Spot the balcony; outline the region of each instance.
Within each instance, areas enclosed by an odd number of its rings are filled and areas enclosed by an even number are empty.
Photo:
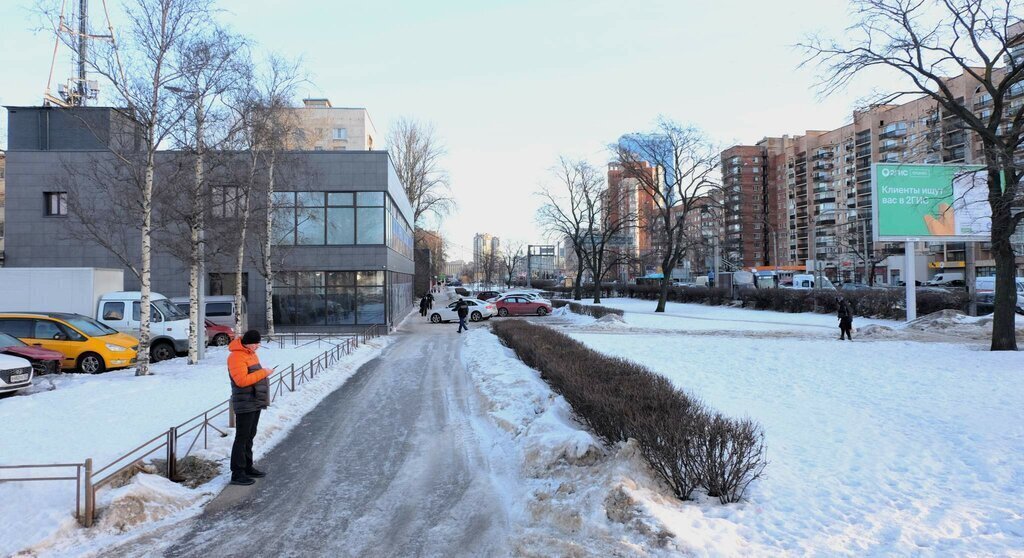
[[[812,167],[813,170],[820,171],[825,171],[830,170],[834,168],[834,166],[831,160],[823,161],[825,160],[816,161]]]
[[[869,144],[868,146],[857,149],[856,153],[856,157],[858,158],[871,157],[871,149]]]

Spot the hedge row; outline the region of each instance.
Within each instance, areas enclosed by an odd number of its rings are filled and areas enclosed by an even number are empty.
[[[855,314],[867,317],[897,319],[905,318],[904,289],[883,289],[839,292],[822,290],[772,289],[743,289],[738,292],[738,300],[743,307],[794,313],[816,311],[830,313],[837,311],[836,299],[840,295],[850,302]],[[946,309],[966,311],[968,298],[965,292],[955,291],[929,291],[919,290],[917,294],[917,315],[924,315]],[[720,305],[732,303],[728,289],[701,287],[670,287],[667,300],[674,302]],[[623,297],[657,300],[661,288],[656,285],[622,285],[602,289],[602,296],[612,296],[612,293]],[[571,294],[571,288],[556,287],[551,290],[559,294]],[[584,288],[584,296],[593,297],[593,289]]]
[[[566,306],[574,313],[591,316],[598,318],[610,314],[614,314],[620,316],[624,316],[624,310],[596,305],[587,305],[571,301],[560,299],[552,299],[552,307],[559,308]]]
[[[731,419],[709,409],[702,403],[672,385],[669,380],[634,362],[606,356],[550,328],[518,320],[494,323],[493,330],[506,346],[511,347],[525,364],[540,371],[541,377],[569,402],[577,415],[609,444],[635,439],[643,457],[679,499],[688,500],[696,488],[701,487],[723,504],[740,500],[749,484],[761,476],[766,465],[764,437],[761,427],[749,419]]]

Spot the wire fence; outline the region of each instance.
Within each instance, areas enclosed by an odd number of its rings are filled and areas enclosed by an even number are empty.
[[[75,517],[86,527],[91,527],[95,518],[95,499],[98,490],[113,483],[123,473],[152,457],[161,457],[166,461],[162,473],[169,479],[176,482],[181,480],[177,470],[180,461],[192,453],[201,443],[203,449],[208,449],[211,430],[219,437],[226,437],[229,429],[235,427],[235,417],[229,398],[177,425],[172,426],[94,471],[92,458],[76,463],[17,465],[0,465],[0,483],[14,482],[75,481]],[[361,332],[343,337],[305,334],[274,336],[283,348],[285,339],[290,338],[297,349],[315,343],[329,346],[322,354],[300,365],[294,363],[268,376],[272,402],[286,392],[292,392],[334,366],[345,356],[350,354],[360,345],[383,334],[381,326],[373,325]]]

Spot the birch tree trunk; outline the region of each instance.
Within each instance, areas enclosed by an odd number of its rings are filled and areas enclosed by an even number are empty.
[[[268,175],[265,233],[264,246],[265,292],[266,322],[265,327],[268,336],[274,336],[275,332],[274,327],[273,294],[273,265],[272,260],[274,197],[276,152],[272,152],[269,160]]]
[[[199,299],[200,275],[204,258],[204,248],[201,241],[201,236],[204,225],[204,210],[202,199],[204,172],[204,165],[202,152],[196,154],[195,167],[195,175],[192,194],[192,223],[190,229],[190,249],[189,302],[189,349],[188,360],[189,364],[197,364],[199,359],[199,327],[205,327],[205,324],[200,325]]]
[[[151,298],[151,239],[152,217],[152,197],[155,161],[154,152],[155,147],[151,146],[147,155],[144,184],[142,196],[141,259],[140,290],[140,335],[138,348],[136,376],[150,375],[150,346],[151,330],[150,326],[151,314],[150,302]]]
[[[242,335],[243,305],[242,288],[245,246],[250,215],[250,198],[255,179],[258,155],[253,154],[249,174],[249,180],[243,195],[243,204],[239,235],[239,241],[235,271],[235,292],[234,296],[235,308],[235,335]]]

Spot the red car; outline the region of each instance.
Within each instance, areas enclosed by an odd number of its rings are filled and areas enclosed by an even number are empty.
[[[493,303],[497,306],[499,316],[504,317],[511,315],[535,315],[544,316],[550,313],[552,309],[549,303],[532,300],[524,296],[519,296],[511,295],[498,300]]]
[[[235,334],[232,328],[216,324],[209,320],[205,320],[207,344],[213,346],[226,346],[234,339]]]
[[[65,357],[62,353],[36,346],[31,346],[5,333],[0,333],[0,354],[6,354],[23,358],[30,362],[36,376],[40,375],[60,372],[61,363]]]

